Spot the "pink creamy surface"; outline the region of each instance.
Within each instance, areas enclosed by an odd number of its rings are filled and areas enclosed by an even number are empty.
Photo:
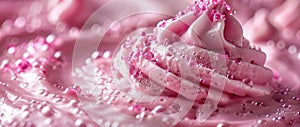
[[[189,9],[176,18],[161,22],[154,32],[140,33],[128,41],[118,53],[130,59],[131,64],[125,63],[125,70],[120,70],[124,65],[117,66],[118,62],[113,62],[110,52],[102,52],[94,53],[84,66],[75,71],[74,77],[82,79],[80,83],[97,87],[97,101],[83,88],[72,84],[71,65],[73,48],[75,40],[78,35],[78,29],[93,10],[108,1],[92,1],[84,2],[80,0],[66,0],[40,3],[47,9],[31,16],[39,18],[42,22],[39,26],[27,25],[34,22],[28,13],[33,13],[26,11],[21,14],[17,11],[13,11],[9,14],[0,12],[6,18],[0,19],[3,24],[0,33],[1,48],[0,65],[1,70],[0,77],[0,125],[7,126],[107,126],[124,126],[132,123],[133,119],[150,119],[153,124],[145,124],[142,126],[162,126],[171,125],[164,118],[169,115],[175,114],[184,108],[172,103],[177,99],[186,102],[195,99],[197,100],[184,117],[176,126],[256,126],[299,126],[299,93],[291,91],[285,87],[270,80],[277,80],[277,75],[272,79],[272,72],[263,66],[265,61],[265,54],[250,47],[249,42],[243,38],[242,28],[239,24],[222,5],[222,2],[215,5],[209,5],[208,10],[194,10],[190,13]],[[167,17],[162,15],[138,15],[122,21],[119,29],[111,30],[104,39],[104,49],[113,49],[119,41],[131,31],[139,27],[137,19],[144,18],[147,23],[140,23],[146,26],[152,26],[158,21]],[[202,99],[207,97],[208,101],[217,101],[214,96],[206,96],[211,78],[226,81],[223,93],[219,105],[205,122],[201,123],[196,119],[201,116]],[[141,81],[155,81],[154,88],[163,89],[162,94],[152,102],[141,102],[137,99],[128,97],[126,92],[115,84],[114,78],[118,78],[128,87],[141,92],[146,95],[158,95],[153,91],[147,91],[145,84],[137,85]],[[284,75],[286,70],[294,70],[299,62],[295,55],[290,55],[287,50],[282,53],[288,56],[287,60],[279,60],[278,55],[272,55],[271,60],[267,59],[267,64],[272,67],[281,65],[285,67],[278,71],[280,76],[299,75],[293,71]],[[179,83],[182,78],[191,84],[196,85],[201,81],[201,89],[196,93],[197,97],[188,91],[189,85]],[[89,77],[90,73],[86,68],[94,64],[97,66],[96,73],[97,84],[93,84]],[[23,6],[29,8],[34,1],[29,2],[8,2],[8,7],[17,8]],[[212,64],[216,60],[210,60],[210,55],[219,58],[229,71],[217,70],[221,68]],[[88,41],[95,38],[96,34],[93,30],[84,30],[84,35],[80,38]],[[171,59],[163,57],[169,52],[174,57],[184,56],[183,60],[190,64],[177,63]],[[106,103],[116,110],[131,117],[125,118],[116,113],[104,108],[102,103]],[[218,44],[222,44],[226,47],[219,52],[218,48],[207,44],[213,40]],[[267,54],[280,54],[277,50],[267,47]],[[192,75],[187,75],[179,66],[193,70],[201,71],[191,71]],[[277,23],[278,31],[289,26],[281,23]],[[153,69],[162,77],[148,76]],[[93,107],[84,108],[87,104],[82,102],[98,103]],[[102,117],[89,113],[102,110]],[[171,31],[183,40],[169,37]],[[294,66],[287,66],[285,61],[293,60]],[[170,38],[173,42],[151,42],[158,40],[163,41]],[[178,91],[178,87],[185,87],[187,91]],[[193,52],[205,59],[198,60]],[[278,62],[273,66],[268,63],[273,60]],[[199,74],[205,77],[200,81],[198,76],[192,76]],[[116,57],[114,61],[119,61],[124,63],[124,59],[120,59]],[[79,14],[74,20],[70,21],[69,18]],[[105,27],[109,24],[98,24],[97,26]],[[138,45],[148,40],[152,43]],[[129,54],[140,56],[137,60]],[[212,9],[220,13],[210,13]],[[22,16],[27,16],[24,24]],[[212,38],[211,35],[216,35],[219,39]],[[218,87],[209,86],[217,91]],[[208,73],[212,73],[216,77],[211,77]],[[167,87],[163,82],[167,78]],[[274,90],[268,87],[273,84]],[[111,71],[112,66],[117,71]],[[267,8],[274,8],[273,4]],[[77,10],[83,10],[82,14]],[[142,62],[148,66],[142,66]],[[298,81],[290,81],[291,84]],[[164,71],[168,67],[168,72]],[[140,53],[139,48],[143,49]],[[97,118],[97,122],[93,121]]]

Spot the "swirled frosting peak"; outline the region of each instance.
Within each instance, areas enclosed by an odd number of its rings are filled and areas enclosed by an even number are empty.
[[[162,95],[173,96],[177,94],[181,95],[188,99],[193,100],[201,101],[206,99],[214,101],[219,99],[213,96],[208,96],[209,88],[223,93],[219,104],[229,103],[233,95],[241,97],[248,96],[254,97],[269,94],[271,90],[267,86],[268,82],[272,79],[273,75],[272,71],[263,67],[266,57],[264,53],[250,46],[249,41],[243,38],[243,33],[242,28],[238,21],[234,18],[232,10],[223,0],[215,0],[211,1],[199,0],[185,10],[182,11],[174,18],[160,22],[154,30],[150,32],[146,30],[133,35],[126,40],[116,55],[113,66],[119,78],[126,81],[129,86],[135,90],[151,95],[156,95],[159,89],[165,88],[161,93]]]

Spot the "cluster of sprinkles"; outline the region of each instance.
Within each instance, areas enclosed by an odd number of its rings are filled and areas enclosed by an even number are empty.
[[[195,16],[199,16],[206,12],[207,11],[208,11],[207,14],[212,22],[217,22],[221,20],[221,19],[225,20],[226,19],[226,15],[231,15],[235,13],[231,7],[224,1],[226,0],[197,0],[190,6],[186,8],[188,9],[178,12],[178,13],[175,18],[172,18],[168,20],[164,20],[158,23],[157,26],[160,27],[165,27],[168,23],[180,18],[181,17],[186,14],[189,13],[194,13]]]
[[[36,126],[59,125],[65,122],[73,125],[77,127],[88,126],[94,126],[98,125],[91,120],[80,106],[77,96],[81,89],[77,86],[69,86],[66,84],[61,84],[47,81],[49,80],[49,75],[53,75],[51,71],[52,70],[62,69],[63,63],[65,63],[62,52],[55,49],[54,43],[57,38],[51,34],[48,36],[39,36],[25,43],[12,43],[4,50],[3,55],[5,58],[2,57],[0,72],[6,74],[5,77],[12,78],[0,82],[0,94],[1,98],[0,105],[1,103],[0,112],[0,121],[1,125],[12,126]],[[41,119],[39,123],[30,120],[33,119],[37,120]],[[61,119],[62,115],[64,118],[63,122]],[[1,79],[3,77],[5,75],[1,75]],[[17,117],[10,117],[12,116],[19,116]]]

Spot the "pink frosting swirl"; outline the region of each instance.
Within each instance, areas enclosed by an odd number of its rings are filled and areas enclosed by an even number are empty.
[[[248,96],[255,97],[269,94],[270,90],[266,85],[272,78],[273,74],[271,70],[263,67],[266,57],[264,53],[260,51],[250,47],[249,42],[243,38],[242,28],[235,18],[231,14],[230,9],[224,1],[214,1],[210,3],[201,2],[199,1],[184,11],[180,12],[176,18],[160,22],[153,33],[143,33],[139,36],[128,39],[117,54],[115,59],[114,66],[117,72],[121,74],[126,80],[138,90],[144,90],[144,87],[151,87],[148,82],[155,82],[154,85],[166,87],[165,92],[171,95],[175,93],[192,100],[194,94],[197,94],[196,100],[200,101],[206,98],[210,100],[216,100],[216,98],[208,96],[208,89],[210,88],[222,91],[222,82],[224,82],[224,92],[219,103],[222,104],[230,102],[232,94],[241,97]],[[199,87],[197,93],[190,92]],[[212,79],[219,80],[212,85]],[[181,79],[187,82],[182,84]],[[179,62],[181,60],[185,61],[186,63]],[[146,94],[153,94],[147,91]],[[189,70],[188,74],[184,71]],[[185,90],[180,91],[181,87]]]
[[[197,0],[193,6],[189,7],[186,11],[180,12],[177,17],[169,20],[160,22],[154,31],[142,31],[127,38],[116,54],[113,63],[114,72],[115,84],[123,87],[126,92],[134,92],[152,96],[158,96],[166,101],[151,101],[146,103],[134,98],[134,104],[155,112],[153,113],[160,115],[164,108],[176,100],[176,95],[180,95],[186,100],[196,102],[184,118],[175,126],[264,126],[271,126],[277,124],[281,126],[298,125],[295,113],[287,112],[280,114],[274,110],[280,111],[290,107],[290,112],[298,109],[292,107],[298,104],[295,94],[287,89],[275,93],[271,93],[272,90],[268,86],[272,79],[273,75],[272,71],[264,67],[266,56],[264,53],[251,47],[248,41],[242,37],[243,33],[240,25],[230,12],[230,8],[222,1],[213,2],[208,5]],[[203,100],[218,101],[219,106],[211,116],[204,122],[198,122],[202,119],[198,109],[201,109]],[[223,93],[220,100],[214,96],[209,96],[209,89],[214,89]],[[113,103],[115,104],[128,105],[121,102]],[[294,100],[289,102],[292,95]],[[224,84],[224,89],[222,89],[222,81]],[[197,89],[195,94],[193,89]]]

